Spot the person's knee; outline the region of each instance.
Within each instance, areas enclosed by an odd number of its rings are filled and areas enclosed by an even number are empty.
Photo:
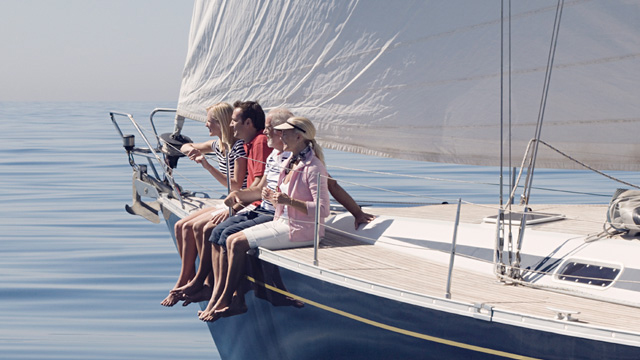
[[[185,223],[184,219],[180,219],[175,223],[174,228],[175,232],[177,233],[181,231],[182,231],[183,228]]]
[[[188,231],[192,231],[194,227],[197,224],[193,221],[186,221],[182,226],[184,230]]]
[[[219,239],[220,239],[224,232],[224,228],[219,227],[215,227],[217,228],[214,228],[209,239],[209,241],[213,243],[217,243]]]
[[[232,236],[228,238],[227,237],[226,246],[229,252],[236,254],[241,254],[247,251],[246,247],[244,243],[240,237],[236,236]]]
[[[222,231],[218,239],[217,243],[222,244],[224,244],[223,245],[228,243],[229,237],[233,235],[233,232],[229,231],[231,229],[224,229],[226,230]]]
[[[203,231],[210,231],[216,228],[216,224],[215,224],[211,222],[208,222],[204,224],[202,228],[203,228]]]
[[[196,233],[201,233],[203,232],[206,225],[207,224],[203,222],[199,222],[193,224],[192,228],[195,234]]]

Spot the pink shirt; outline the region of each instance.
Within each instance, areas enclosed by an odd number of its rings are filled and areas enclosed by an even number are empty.
[[[320,211],[320,225],[324,224],[324,220],[330,213],[330,199],[327,184],[327,180],[328,174],[324,165],[314,154],[313,152],[309,152],[305,158],[295,165],[292,171],[294,172],[289,183],[287,195],[297,200],[305,201],[307,210],[307,215],[291,206],[287,208],[289,220],[289,239],[293,242],[310,241],[314,239],[314,229],[315,215],[316,211]],[[274,219],[281,217],[284,209],[284,205],[277,205]],[[285,171],[281,171],[278,183],[280,186],[285,176]],[[320,196],[320,209],[316,209],[316,199]],[[318,183],[317,174],[320,173],[320,191],[318,194]],[[320,226],[319,231],[320,236],[324,235],[324,226]],[[287,160],[287,165],[291,161]]]

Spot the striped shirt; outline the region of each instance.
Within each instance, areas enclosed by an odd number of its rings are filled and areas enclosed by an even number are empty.
[[[280,172],[285,161],[291,156],[291,152],[281,152],[275,149],[274,149],[267,158],[265,168],[265,173],[267,184],[266,183],[267,188],[275,191],[276,190]],[[269,201],[265,199],[261,203],[261,208],[265,210],[271,211],[275,211],[273,204]]]
[[[235,160],[241,158],[246,158],[246,153],[244,149],[244,142],[241,138],[234,143],[232,148],[229,153],[230,178],[234,178],[234,174]],[[227,175],[227,166],[225,154],[219,149],[217,145],[220,139],[217,139],[213,142],[212,149],[218,161],[218,166],[221,173]],[[247,184],[247,178],[245,173],[242,188],[246,188]]]

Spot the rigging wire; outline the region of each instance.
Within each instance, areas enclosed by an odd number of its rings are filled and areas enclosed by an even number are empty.
[[[564,0],[558,0],[551,41],[548,57],[542,96],[541,98],[535,135],[536,140],[540,140],[544,115],[548,93],[550,86],[551,77],[559,33],[563,7],[564,5]],[[534,148],[529,165],[527,173],[527,178],[525,182],[525,190],[523,195],[524,205],[528,205],[537,156],[538,148],[538,142],[534,142]]]
[[[499,181],[500,185],[499,194],[499,204],[501,208],[503,205],[503,161],[504,135],[503,137],[504,129],[504,104],[503,106],[504,98],[504,26],[504,0],[501,0],[501,12],[500,35],[501,42],[500,51],[500,162]]]
[[[537,140],[537,142],[547,146],[552,150],[572,161],[573,161],[582,166],[596,173],[609,179],[620,183],[628,186],[640,189],[640,186],[636,185],[630,183],[616,178],[603,172],[592,167],[578,160],[563,152],[542,140]]]
[[[500,61],[501,67],[500,84],[500,192],[499,196],[500,204],[499,218],[497,220],[499,224],[496,245],[497,261],[500,265],[500,271],[502,274],[504,267],[503,254],[502,250],[504,246],[505,233],[503,203],[503,190],[504,134],[504,101],[505,97],[504,90],[504,48],[505,44],[504,33],[504,22],[505,18],[504,11],[505,4],[503,0],[501,2],[501,24],[500,28],[501,32]],[[515,190],[512,177],[512,145],[511,140],[512,136],[511,99],[511,5],[510,0],[508,2],[508,38],[507,42],[508,58],[508,83],[507,94],[508,100],[507,104],[508,114],[508,168],[510,196],[507,203],[508,211],[511,212],[512,208],[511,193]],[[509,215],[508,224],[507,242],[508,246],[509,263],[512,264],[513,233],[512,235],[512,219]]]
[[[512,163],[512,86],[512,50],[511,25],[512,21],[511,0],[509,0],[508,31],[508,148],[509,178],[509,189],[513,189],[516,188],[515,180],[513,172],[515,172]],[[512,220],[510,215],[509,218],[509,231],[508,235],[511,242],[512,234]],[[512,205],[513,203],[510,190],[510,196],[508,200],[508,209],[509,213],[512,213]]]
[[[512,55],[512,50],[511,43],[512,45],[511,34],[511,23],[512,19],[511,6],[511,0],[509,0],[509,8],[508,37],[508,107],[508,120],[509,124],[508,129],[508,152],[509,174],[509,182],[510,184],[509,189],[513,189],[515,185],[514,182],[514,174],[511,173],[514,171],[512,163]],[[511,211],[511,206],[512,202],[510,197],[509,202],[509,211]]]

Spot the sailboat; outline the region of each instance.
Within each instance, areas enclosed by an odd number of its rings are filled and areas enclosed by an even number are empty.
[[[121,136],[133,170],[133,203],[126,210],[156,223],[164,221],[172,234],[175,221],[198,209],[221,201],[189,191],[173,177],[180,154],[174,147],[185,141],[181,132],[185,120],[205,121],[205,106],[219,101],[258,100],[267,108],[285,107],[314,121],[320,144],[327,148],[376,156],[458,164],[499,166],[500,190],[494,205],[480,205],[460,200],[444,204],[410,207],[367,207],[378,218],[354,231],[352,215],[337,210],[326,222],[326,234],[314,247],[272,251],[259,248],[249,254],[244,294],[249,312],[207,324],[222,359],[274,358],[283,359],[636,359],[640,358],[640,221],[637,186],[623,182],[608,205],[537,204],[531,190],[536,168],[639,171],[640,153],[636,135],[640,118],[640,3],[633,1],[575,0],[505,1],[215,1],[195,0],[188,49],[177,109],[155,109],[150,116],[154,136],[148,135],[130,114],[112,111],[111,118]],[[155,113],[176,111],[174,131],[158,135],[154,121]],[[130,119],[144,142],[122,132],[119,124]]]

